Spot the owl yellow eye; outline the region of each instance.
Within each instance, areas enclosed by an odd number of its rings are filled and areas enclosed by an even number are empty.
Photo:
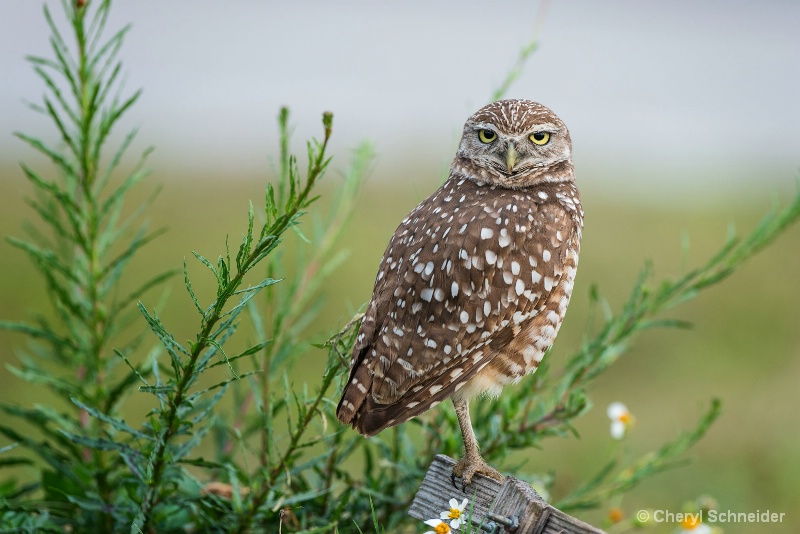
[[[550,139],[550,134],[546,132],[537,132],[530,135],[529,137],[532,142],[537,145],[544,145],[548,143]]]
[[[487,129],[479,129],[478,133],[480,141],[487,144],[493,142],[497,138],[497,134],[493,130]]]

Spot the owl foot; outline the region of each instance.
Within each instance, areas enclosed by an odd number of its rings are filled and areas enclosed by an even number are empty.
[[[496,469],[490,466],[479,456],[472,457],[466,456],[454,465],[451,479],[454,487],[457,487],[455,481],[456,477],[461,478],[462,486],[462,492],[470,484],[475,474],[479,473],[498,481],[501,482],[505,479]]]

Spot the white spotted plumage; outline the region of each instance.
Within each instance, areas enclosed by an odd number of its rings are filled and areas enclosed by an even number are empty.
[[[450,396],[459,402],[481,393],[498,394],[503,387],[534,371],[555,338],[567,308],[577,268],[583,216],[578,191],[574,183],[570,138],[566,126],[550,109],[527,100],[507,100],[490,104],[468,119],[448,180],[402,221],[387,247],[353,352],[349,379],[336,415],[367,436],[416,416]],[[550,140],[542,147],[531,141],[532,132],[548,132]],[[480,140],[479,132],[490,130],[495,136],[491,144]],[[465,434],[468,457],[473,437]],[[458,418],[467,417],[457,403]]]

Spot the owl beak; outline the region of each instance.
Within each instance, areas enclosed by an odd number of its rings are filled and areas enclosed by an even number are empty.
[[[512,172],[515,166],[519,160],[519,155],[515,149],[514,144],[509,144],[506,153],[506,160],[508,171]]]

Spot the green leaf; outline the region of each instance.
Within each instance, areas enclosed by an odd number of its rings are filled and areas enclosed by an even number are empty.
[[[42,471],[42,479],[41,486],[44,491],[46,500],[50,500],[58,502],[67,502],[70,495],[76,496],[81,495],[85,495],[86,489],[82,485],[82,481],[76,477],[65,477],[63,472],[56,470],[55,471],[47,469]]]
[[[230,315],[238,315],[246,304],[263,288],[273,285],[282,281],[282,279],[266,279],[254,286],[250,286],[245,289],[235,291],[233,295],[245,293],[244,295],[236,305],[228,311],[222,314],[221,318]]]
[[[26,204],[35,210],[41,219],[48,224],[58,240],[67,240],[71,238],[58,211],[54,209],[52,203],[45,204],[31,199],[25,199]],[[32,228],[27,232],[45,248],[52,248],[48,241],[36,230]],[[34,234],[31,230],[38,232]]]
[[[54,345],[67,348],[71,350],[77,350],[77,347],[69,340],[59,336],[51,331],[40,328],[27,323],[7,321],[0,321],[0,329],[18,332],[25,334],[33,338],[46,340]]]
[[[53,251],[41,249],[30,243],[14,238],[8,238],[9,243],[22,250],[28,253],[34,261],[40,263],[48,268],[56,271],[62,275],[68,280],[79,286],[80,282],[77,278],[74,269],[64,264],[60,259]]]
[[[136,377],[145,385],[150,385],[146,379],[143,375],[139,367],[132,364],[129,360],[120,350],[114,349],[114,353],[125,363]]]
[[[138,301],[146,292],[162,284],[179,272],[177,269],[171,269],[153,277],[148,280],[118,302],[114,304],[112,314],[117,314],[134,302]]]
[[[66,477],[76,478],[74,472],[73,464],[76,457],[71,458],[54,448],[46,441],[35,441],[27,437],[20,434],[15,430],[5,425],[0,425],[0,434],[4,435],[13,441],[17,442],[22,446],[37,455],[45,462]]]
[[[198,300],[196,295],[193,290],[187,267],[186,261],[184,258],[183,266],[184,284],[195,306],[201,317],[205,317],[205,312],[201,306]]]
[[[28,144],[32,147],[46,156],[66,173],[75,176],[79,175],[77,169],[58,152],[52,149],[39,140],[19,132],[15,132],[15,136]]]
[[[119,418],[113,417],[85,404],[75,397],[71,397],[71,400],[76,406],[85,411],[93,417],[105,423],[116,430],[127,433],[134,437],[145,440],[152,440],[153,437],[145,433],[139,431],[127,425],[123,419]]]
[[[120,274],[113,275],[114,271],[118,271],[127,264],[135,253],[142,247],[157,237],[165,233],[165,229],[160,229],[140,238],[137,237],[127,244],[126,250],[121,254],[109,262],[107,266],[101,271],[100,278],[105,278],[111,274],[113,277],[112,282],[115,282]]]
[[[170,357],[176,376],[179,376],[183,368],[183,364],[178,353],[178,351],[190,357],[190,353],[182,345],[178,343],[170,333],[166,331],[163,325],[157,317],[149,314],[143,304],[139,303],[139,308],[149,325],[151,329],[161,341],[163,345],[166,349]]]
[[[75,156],[79,156],[79,149],[77,143],[68,132],[61,119],[57,111],[49,99],[45,97],[45,106],[48,113],[53,120],[60,132],[63,140],[71,150]],[[40,73],[43,78],[48,79],[44,73]],[[56,92],[56,97],[60,98],[60,92]],[[66,111],[71,112],[67,106]]]
[[[250,200],[248,210],[248,229],[243,237],[242,242],[237,253],[236,259],[237,271],[242,272],[245,260],[250,254],[253,241],[254,211],[252,202]]]
[[[250,371],[240,375],[230,378],[203,389],[191,395],[189,399],[198,399],[202,396],[209,392],[219,388],[223,388],[231,383],[245,378],[255,374],[259,371]]]
[[[100,438],[94,438],[65,431],[60,432],[68,439],[75,444],[96,450],[109,451],[115,451],[131,455],[140,454],[136,450],[122,443],[110,439]]]
[[[100,211],[101,218],[106,215],[114,204],[120,202],[126,193],[134,184],[139,182],[147,173],[138,173],[140,166],[147,157],[153,150],[152,146],[144,152],[133,174],[126,179],[122,186],[118,187],[112,195],[103,202]],[[114,172],[119,168],[123,155],[125,154],[138,133],[138,128],[134,128],[126,134],[121,144],[115,151],[109,163],[102,174],[97,183],[98,189],[102,189],[109,180]]]
[[[23,163],[21,167],[26,177],[40,191],[49,196],[54,201],[53,204],[48,204],[49,208],[53,210],[53,218],[57,220],[57,213],[63,213],[67,218],[71,232],[69,233],[70,239],[75,241],[79,247],[85,250],[89,247],[84,234],[80,217],[81,210],[69,194],[62,190],[55,184],[42,179],[39,175]],[[60,220],[57,224],[61,225]],[[48,221],[51,219],[44,219]]]
[[[6,366],[10,373],[22,379],[31,384],[39,384],[48,386],[53,390],[65,396],[77,393],[80,391],[77,385],[53,375],[48,371],[33,369],[28,367],[20,369],[11,365]]]
[[[175,389],[174,385],[158,386],[151,386],[139,386],[138,390],[141,392],[152,393],[157,395],[166,394],[170,394],[174,393]]]
[[[44,8],[44,15],[51,33],[51,37],[50,42],[57,59],[54,65],[51,63],[52,67],[58,71],[66,77],[72,90],[75,101],[80,102],[80,92],[77,82],[72,74],[78,70],[76,64],[70,59],[68,47],[60,34],[46,5]]]
[[[212,272],[217,280],[219,280],[219,275],[216,269],[210,261],[203,256],[196,252],[192,250],[192,254]]]
[[[267,340],[251,347],[243,352],[233,357],[227,358],[223,361],[217,362],[207,366],[206,369],[210,369],[217,366],[222,365],[228,364],[241,358],[257,353],[265,347],[269,345],[271,341]]]

